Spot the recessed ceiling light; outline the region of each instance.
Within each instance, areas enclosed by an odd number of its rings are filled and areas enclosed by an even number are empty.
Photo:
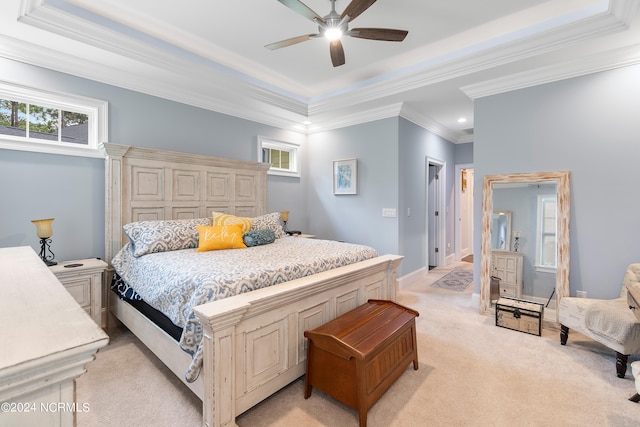
[[[457,120],[459,124],[460,123],[466,123],[467,119],[464,117],[462,117]]]
[[[307,126],[311,124],[312,124],[312,122],[308,120],[306,120],[302,122],[302,124],[307,125]]]

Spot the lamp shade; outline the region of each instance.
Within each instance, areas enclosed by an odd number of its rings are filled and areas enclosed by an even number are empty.
[[[283,221],[288,221],[288,219],[289,211],[282,211],[281,213],[281,217]]]
[[[37,229],[37,236],[40,238],[48,238],[52,236],[52,223],[54,220],[54,218],[34,220],[30,222],[34,223]]]

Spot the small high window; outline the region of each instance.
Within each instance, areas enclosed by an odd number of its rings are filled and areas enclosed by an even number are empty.
[[[92,157],[102,157],[99,148],[99,143],[108,141],[107,132],[107,102],[72,95],[49,92],[0,82],[0,148]]]
[[[272,140],[259,136],[258,139],[258,155],[259,161],[272,165],[268,172],[269,174],[300,177],[300,172],[299,145],[297,144]]]

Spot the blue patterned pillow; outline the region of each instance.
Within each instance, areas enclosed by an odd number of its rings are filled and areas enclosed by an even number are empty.
[[[133,256],[138,257],[146,254],[184,249],[193,248],[197,247],[199,239],[197,225],[211,225],[211,218],[199,218],[197,219],[175,220],[143,221],[135,222],[124,225],[123,229],[130,241],[133,248]]]
[[[276,238],[274,231],[270,229],[262,229],[260,230],[255,230],[249,231],[242,236],[243,242],[248,247],[269,244],[274,242]]]

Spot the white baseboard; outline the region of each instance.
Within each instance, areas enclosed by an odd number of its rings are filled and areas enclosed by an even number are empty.
[[[480,307],[480,295],[481,294],[473,292],[471,296],[471,300],[470,305],[473,307],[477,307],[479,311]]]
[[[421,268],[399,278],[398,279],[398,284],[400,290],[410,285],[421,278],[426,273],[429,271],[424,267]]]
[[[445,261],[445,266],[453,264],[455,261],[456,260],[455,253],[446,256]]]

